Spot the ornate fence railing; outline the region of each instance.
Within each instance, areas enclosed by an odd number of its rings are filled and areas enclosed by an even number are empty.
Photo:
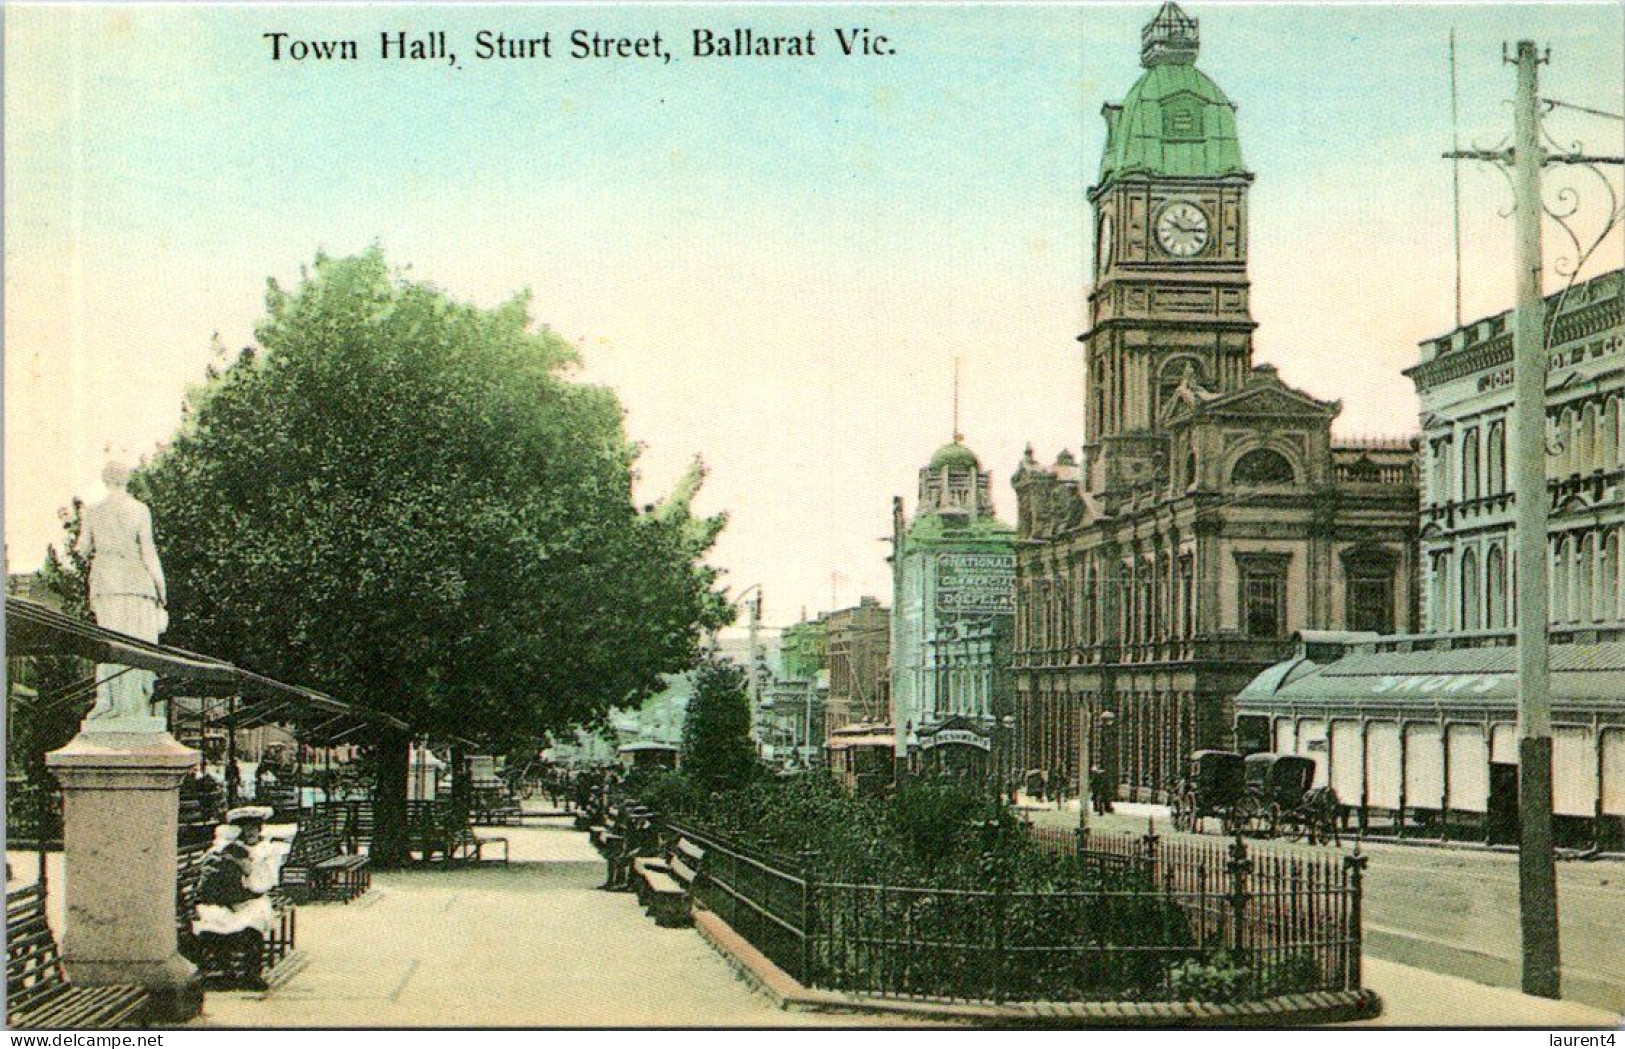
[[[1249,854],[1240,841],[1228,847],[1161,841],[1153,835],[1094,835],[1081,845],[1072,832],[1033,831],[1041,848],[1072,859],[1093,875],[1085,889],[1017,889],[991,864],[986,885],[965,888],[864,883],[817,876],[810,856],[771,856],[690,827],[671,827],[706,850],[693,897],[803,985],[872,995],[961,1002],[1234,999],[1360,987],[1361,860]]]
[[[1312,856],[1250,849],[1240,837],[1227,844],[1168,840],[1151,833],[1083,833],[1035,828],[1034,837],[1047,852],[1075,857],[1100,868],[1126,870],[1175,898],[1186,915],[1193,935],[1204,950],[1223,947],[1231,959],[1247,964],[1257,986],[1315,990],[1355,990],[1361,985],[1363,874],[1367,859],[1359,855],[1325,854]]]
[[[687,826],[671,824],[672,831],[704,848],[704,862],[692,889],[695,901],[715,914],[781,968],[809,987],[815,985],[810,912],[814,894],[804,873],[794,861],[744,849],[711,834]]]

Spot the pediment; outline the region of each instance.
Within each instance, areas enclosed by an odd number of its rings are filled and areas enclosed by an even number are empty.
[[[1205,405],[1204,409],[1207,414],[1256,417],[1262,416],[1299,418],[1308,417],[1330,417],[1336,414],[1334,404],[1320,401],[1306,394],[1274,382],[1244,388]]]

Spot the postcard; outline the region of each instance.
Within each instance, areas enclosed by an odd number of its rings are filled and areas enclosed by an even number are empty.
[[[1625,996],[1625,134],[1625,13],[1611,3],[1146,3],[794,4],[8,4],[4,13],[7,1027],[46,1030],[701,1028],[1584,1028],[1612,1046]]]

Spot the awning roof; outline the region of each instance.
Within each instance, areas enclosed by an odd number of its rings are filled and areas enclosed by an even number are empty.
[[[6,653],[8,657],[39,656],[78,656],[96,662],[113,663],[178,677],[206,686],[224,686],[234,691],[239,670],[224,661],[159,644],[146,642],[71,617],[44,604],[14,595],[6,595]]]
[[[1278,664],[1261,673],[1237,696],[1237,706],[1266,705],[1297,701],[1324,703],[1337,701],[1401,706],[1412,705],[1431,707],[1443,704],[1514,706],[1517,698],[1516,649],[1507,646],[1398,652],[1366,652],[1349,655],[1323,666],[1300,657]],[[1554,701],[1573,706],[1607,703],[1617,707],[1625,693],[1625,643],[1569,644],[1551,646],[1551,695]]]
[[[895,737],[884,735],[862,735],[858,736],[831,736],[826,745],[828,749],[844,749],[860,746],[874,746],[895,747]]]
[[[362,723],[384,724],[406,731],[405,721],[338,700],[319,691],[278,681],[215,658],[156,643],[145,642],[69,616],[42,603],[13,595],[6,596],[6,657],[43,656],[76,656],[95,662],[129,666],[163,675],[171,694],[198,698],[240,696],[232,719],[238,727],[280,721],[316,725],[325,738],[349,734]],[[224,723],[224,715],[210,718],[209,724]]]

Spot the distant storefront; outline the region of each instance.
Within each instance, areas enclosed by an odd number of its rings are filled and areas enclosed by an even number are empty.
[[[992,768],[995,739],[991,726],[985,720],[954,716],[935,722],[916,735],[913,747],[915,765],[919,771],[954,778],[980,779]]]
[[[1305,754],[1317,763],[1316,785],[1331,785],[1352,821],[1370,831],[1427,838],[1509,844],[1518,841],[1517,792],[1518,757],[1515,649],[1511,647],[1454,647],[1460,640],[1447,637],[1393,638],[1357,646],[1349,655],[1318,662],[1304,655],[1269,668],[1236,697],[1236,737],[1239,750]],[[1625,847],[1625,642],[1556,645],[1552,647],[1554,810],[1559,844],[1578,849]]]
[[[855,723],[830,731],[826,745],[827,761],[830,774],[849,789],[857,793],[879,793],[894,782],[894,740],[890,725]]]

